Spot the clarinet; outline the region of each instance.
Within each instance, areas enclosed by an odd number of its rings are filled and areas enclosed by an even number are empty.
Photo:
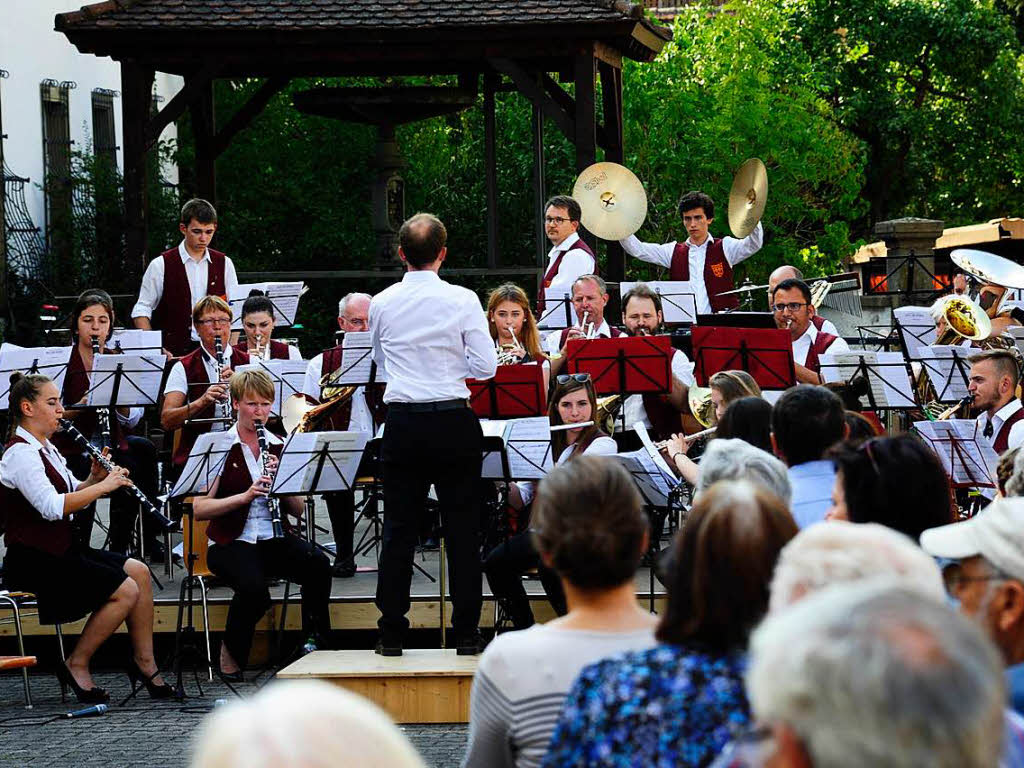
[[[111,413],[109,408],[103,407],[99,407],[96,412],[101,432],[100,444],[100,448],[109,448],[111,445]],[[100,353],[99,340],[98,336],[94,335],[90,337],[94,362]]]
[[[225,363],[223,352],[223,345],[220,335],[214,337],[214,343],[216,360],[218,368],[217,375],[217,381],[220,382],[220,375]],[[215,415],[220,419],[230,420],[230,415],[224,411],[225,402],[218,400],[215,406]]]
[[[262,475],[271,476],[269,469],[269,459],[270,453],[264,425],[261,420],[254,420],[253,425],[256,432],[260,450],[261,468]],[[275,497],[267,496],[268,507],[271,517],[274,538],[282,538],[284,534],[280,511],[279,500]]]
[[[66,433],[76,442],[83,446],[90,456],[108,472],[112,471],[114,466],[110,459],[88,441],[84,435],[68,419],[58,419],[61,429]],[[163,530],[170,530],[176,527],[175,523],[161,513],[159,509],[147,498],[137,486],[133,484],[125,487],[133,493],[140,503],[142,509],[149,514],[160,525]]]

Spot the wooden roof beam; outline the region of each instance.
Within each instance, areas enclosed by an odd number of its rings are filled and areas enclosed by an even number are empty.
[[[212,147],[214,157],[219,157],[228,147],[234,138],[252,122],[265,108],[271,99],[288,85],[291,80],[287,77],[282,76],[268,78],[253,95],[234,114],[225,126],[213,136]]]

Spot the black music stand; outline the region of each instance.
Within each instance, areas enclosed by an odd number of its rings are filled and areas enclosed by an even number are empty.
[[[786,389],[793,386],[796,380],[791,337],[788,330],[780,329],[695,326],[692,328],[696,383],[705,388],[711,375],[724,370],[744,370],[753,377],[762,390],[773,390]]]
[[[63,382],[69,364],[72,348],[67,346],[34,348],[19,348],[12,344],[3,344],[0,348],[0,376],[3,388],[0,392],[0,411],[8,408],[10,388],[10,378],[13,373],[18,372],[29,374],[41,373],[48,376],[59,390],[63,390]]]
[[[851,371],[849,364],[829,363],[822,361],[820,365],[823,377],[826,369],[838,369],[843,380],[851,381],[858,376],[863,376],[869,383],[867,394],[870,410],[907,410],[920,408],[912,385],[913,377],[909,362],[903,356],[899,361],[887,362],[878,361],[868,362],[864,353],[856,355],[858,361]],[[910,398],[890,383],[890,378],[886,373],[886,369],[892,371],[896,368],[899,372],[907,374]],[[907,402],[894,405],[886,394],[887,390]],[[879,402],[875,395],[875,383],[880,384],[885,403]],[[844,356],[857,353],[842,353]]]
[[[466,383],[470,390],[470,406],[478,417],[489,419],[505,419],[545,415],[546,411],[546,402],[543,366],[539,363],[528,365],[507,365],[498,367],[495,376],[489,379],[469,379]]]
[[[943,360],[947,358],[921,358],[922,373],[927,372],[936,392],[936,401],[942,403],[951,403],[960,401],[967,395],[970,378],[970,367],[966,359],[968,355],[953,352],[949,358],[951,363],[948,374],[935,365],[933,360]],[[941,378],[941,390],[935,377],[936,373]],[[941,347],[939,348],[955,350],[959,347]],[[951,394],[950,388],[956,388]]]
[[[566,354],[567,370],[571,373],[590,373],[597,395],[623,394],[664,394],[671,391],[671,342],[668,336],[645,336],[627,337],[622,336],[614,338],[573,339],[568,342]]]
[[[263,294],[272,304],[275,322],[278,327],[293,326],[297,313],[299,300],[305,291],[300,280],[295,285],[287,283],[283,284],[273,283],[266,285]],[[239,289],[244,290],[246,295],[229,298],[229,303],[234,317],[239,319],[239,327],[232,330],[240,330],[241,306],[249,296],[249,292],[255,288],[258,288],[259,284],[249,284],[245,285],[239,285]],[[279,302],[284,304],[284,300],[288,300],[289,307],[294,299],[294,309],[290,314],[283,309]]]
[[[914,428],[936,453],[946,471],[952,494],[961,489],[996,489],[993,479],[998,461],[998,457],[986,438],[978,436],[978,423],[972,419],[941,421],[914,422]]]
[[[542,330],[557,330],[570,327],[575,324],[573,313],[571,296],[566,292],[561,299],[545,298],[544,306],[537,320],[538,327]],[[564,315],[564,325],[548,325],[546,321],[560,322]]]

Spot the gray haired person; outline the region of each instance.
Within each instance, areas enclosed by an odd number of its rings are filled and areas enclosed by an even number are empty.
[[[710,442],[700,462],[696,491],[699,494],[720,480],[747,480],[775,494],[788,506],[791,500],[791,487],[786,466],[781,460],[741,439],[715,439]]]

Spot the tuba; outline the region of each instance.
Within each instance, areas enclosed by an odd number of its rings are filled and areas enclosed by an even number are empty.
[[[302,394],[292,395],[284,404],[282,411],[282,422],[286,432],[314,432],[332,428],[329,422],[346,403],[350,402],[359,386],[339,384],[341,368],[323,376],[320,381],[321,393],[321,403],[316,403]]]
[[[711,391],[710,387],[700,387],[696,385],[689,386],[688,397],[688,403],[691,415],[706,429],[710,428],[715,422],[714,407],[711,400]]]

